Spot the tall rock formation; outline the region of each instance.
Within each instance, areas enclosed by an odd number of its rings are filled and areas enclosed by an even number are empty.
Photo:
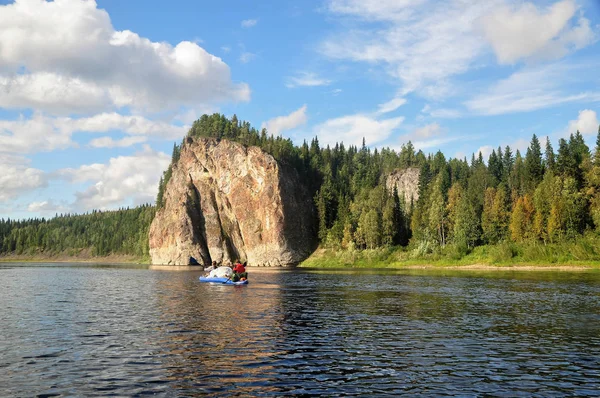
[[[296,264],[310,255],[316,244],[315,215],[313,203],[307,191],[302,185],[295,170],[281,165],[270,155],[257,147],[247,147],[235,142],[210,138],[194,138],[188,137],[182,146],[180,160],[173,166],[172,175],[164,192],[164,206],[158,210],[150,229],[150,253],[153,264],[186,265],[192,256],[201,264],[208,264],[213,261],[224,262],[237,260],[248,261],[249,265],[274,266],[284,266]]]
[[[386,177],[386,187],[390,193],[393,191],[394,186],[396,187],[399,197],[404,199],[407,208],[416,203],[419,198],[419,183],[420,169],[412,167],[406,169],[396,170]]]

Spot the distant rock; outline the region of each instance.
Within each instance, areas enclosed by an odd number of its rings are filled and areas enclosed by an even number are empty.
[[[395,185],[398,192],[399,197],[404,199],[407,208],[416,203],[419,198],[419,184],[420,168],[409,168],[400,170],[396,170],[386,177],[386,187],[391,193]]]
[[[299,263],[311,254],[316,244],[315,210],[312,200],[306,189],[300,183],[297,173],[293,168],[280,165],[272,156],[257,147],[248,147],[232,141],[207,138],[187,138],[181,149],[180,159],[173,167],[173,172],[164,192],[165,205],[158,210],[150,229],[149,240],[152,264],[164,264],[181,265],[188,264],[191,256],[207,267],[213,261],[227,263],[239,259],[253,266],[285,266]]]

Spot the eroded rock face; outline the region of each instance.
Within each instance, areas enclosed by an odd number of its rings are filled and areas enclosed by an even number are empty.
[[[419,188],[418,190],[420,172],[420,168],[408,168],[401,170],[396,170],[389,175],[386,180],[386,187],[390,193],[393,191],[394,186],[396,187],[399,197],[404,199],[406,207],[407,208],[416,203],[419,197]]]
[[[209,264],[213,261],[226,263],[238,259],[254,266],[284,266],[296,264],[309,256],[314,249],[316,242],[314,207],[308,192],[300,183],[295,170],[281,166],[273,157],[257,147],[246,147],[238,143],[225,140],[218,141],[210,138],[187,138],[164,193],[165,205],[158,211],[150,229],[150,253],[153,264],[166,264],[181,265],[188,264],[190,256],[196,258],[200,264]]]

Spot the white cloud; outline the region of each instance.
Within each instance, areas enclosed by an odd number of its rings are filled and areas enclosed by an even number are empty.
[[[61,120],[60,124],[65,130],[73,132],[105,132],[113,130],[119,130],[131,135],[147,135],[160,137],[166,139],[179,139],[183,137],[188,130],[188,126],[177,126],[164,122],[151,120],[141,116],[129,115],[122,115],[114,112],[112,113],[104,113],[87,118],[74,119],[66,118]]]
[[[55,114],[86,113],[92,112],[98,109],[106,109],[112,107],[112,100],[108,92],[97,85],[77,78],[68,78],[54,73],[42,72],[29,74],[19,74],[9,77],[0,75],[0,107],[10,109],[22,109],[26,108],[43,109]]]
[[[418,139],[429,138],[440,135],[441,133],[441,129],[438,123],[433,123],[416,129],[415,130],[410,136]]]
[[[65,130],[59,126],[62,119],[49,118],[39,114],[35,114],[29,119],[21,119],[13,121],[0,120],[0,152],[19,153],[27,153],[46,152],[71,147],[75,145],[71,138],[72,131]]]
[[[156,197],[157,188],[160,177],[171,161],[170,157],[164,153],[154,151],[146,146],[144,150],[131,156],[123,156],[111,158],[108,164],[99,164],[83,165],[76,169],[61,169],[54,174],[58,177],[66,179],[74,183],[89,182],[93,183],[88,188],[81,192],[76,192],[76,199],[73,206],[77,211],[88,211],[92,209],[113,209],[128,203],[133,206],[148,203],[153,203]]]
[[[126,137],[119,140],[114,140],[110,137],[106,136],[91,140],[89,144],[90,147],[103,148],[128,147],[137,144],[145,142],[148,138],[144,136],[140,136]]]
[[[382,20],[393,21],[398,20],[402,21],[407,19],[412,16],[414,12],[412,7],[426,3],[426,0],[335,0],[329,0],[328,7],[330,11],[337,14],[344,14],[354,16],[358,16],[365,19],[373,21]]]
[[[490,145],[485,145],[480,147],[479,147],[475,153],[475,156],[478,157],[480,152],[482,155],[482,157],[485,162],[487,162],[491,153],[496,149]]]
[[[261,128],[266,128],[269,133],[275,136],[280,135],[284,131],[293,129],[297,127],[306,123],[307,119],[306,112],[307,106],[303,105],[302,107],[286,116],[281,116],[271,119],[266,122],[262,123]]]
[[[593,41],[594,36],[587,19],[580,17],[576,26],[570,27],[569,23],[573,18],[577,10],[575,0],[562,0],[541,11],[533,3],[521,3],[517,8],[506,5],[501,6],[482,18],[481,23],[486,38],[492,46],[500,63],[505,64],[511,64],[523,59],[531,58],[552,59],[560,58],[569,52],[571,48],[576,49],[584,47]]]
[[[326,86],[331,84],[331,80],[325,79],[320,77],[316,74],[311,72],[300,72],[295,76],[289,77],[285,87],[289,88],[302,87],[307,86],[305,87]]]
[[[487,13],[489,9],[503,0],[491,0],[484,2],[449,1],[437,6],[428,0],[414,1],[388,1],[330,0],[328,9],[335,14],[353,17],[368,23],[381,22],[381,29],[365,29],[357,28],[346,31],[323,42],[319,50],[329,57],[385,65],[388,73],[402,83],[402,95],[416,90],[422,95],[439,96],[452,91],[452,87],[448,80],[451,76],[463,73],[470,69],[476,58],[485,51],[485,41],[477,32],[476,21]]]
[[[592,110],[587,109],[579,112],[578,119],[569,122],[568,131],[569,134],[574,133],[578,131],[583,135],[587,135],[589,136],[598,134],[600,123],[596,112]]]
[[[66,203],[56,203],[52,200],[44,200],[46,201],[33,202],[28,205],[27,210],[34,213],[40,213],[46,215],[53,215],[57,213],[63,213],[71,211]]]
[[[421,113],[429,115],[435,118],[449,118],[447,119],[457,118],[461,117],[463,114],[460,110],[456,109],[440,108],[432,109],[430,105],[426,104],[421,111]]]
[[[425,140],[416,140],[412,143],[416,150],[423,150],[433,148],[437,150],[443,145],[453,142],[463,140],[469,140],[473,138],[469,136],[445,136],[447,137],[442,137],[429,139]]]
[[[248,20],[243,20],[241,23],[241,27],[246,28],[250,28],[256,26],[256,25],[258,21],[255,19],[246,19]]]
[[[367,115],[358,114],[345,116],[328,120],[314,127],[314,135],[318,136],[319,142],[323,145],[335,145],[335,143],[342,143],[349,145],[361,146],[364,137],[366,145],[376,144],[388,138],[394,130],[402,124],[404,118],[400,117],[380,120],[377,120]]]
[[[255,53],[247,52],[242,52],[242,53],[239,58],[240,62],[245,63],[243,64],[248,63],[257,57]]]
[[[326,10],[337,16],[344,17],[341,31],[324,40],[318,49],[331,59],[348,60],[384,66],[384,70],[401,84],[400,96],[414,91],[422,97],[438,100],[457,94],[464,89],[452,79],[469,71],[486,65],[491,41],[501,63],[531,57],[558,58],[571,50],[581,48],[592,42],[592,35],[589,23],[582,15],[578,17],[572,0],[565,0],[551,7],[548,15],[528,3],[516,9],[506,6],[517,2],[510,0],[498,0],[476,1],[452,0],[441,2],[430,0],[328,0]],[[522,22],[528,17],[533,17],[534,21]],[[543,26],[551,22],[553,26]],[[515,21],[509,20],[514,15]]]
[[[496,115],[508,113],[532,111],[571,102],[594,101],[600,101],[600,91],[584,91],[572,93],[583,75],[591,76],[597,67],[590,65],[556,64],[542,67],[530,67],[514,73],[509,77],[496,83],[485,92],[476,96],[464,103],[471,112],[487,115]],[[566,94],[567,89],[572,94]]]
[[[153,42],[130,31],[116,31],[105,11],[98,8],[94,0],[63,0],[59,1],[23,0],[0,7],[0,84],[0,106],[19,108],[34,108],[48,112],[99,112],[126,106],[138,109],[151,110],[224,101],[248,101],[251,94],[247,84],[232,82],[229,68],[221,59],[210,54],[194,42],[184,41],[174,46],[164,42]]]
[[[189,128],[185,126],[177,126],[160,121],[155,121],[139,116],[126,116],[115,113],[105,113],[86,118],[75,119],[66,117],[55,118],[36,113],[29,119],[21,119],[13,121],[0,120],[0,152],[15,153],[30,153],[45,152],[77,146],[72,140],[72,135],[77,132],[84,133],[100,133],[118,130],[130,135],[145,135],[159,137],[165,139],[181,139]]]
[[[403,98],[395,98],[378,106],[378,111],[377,111],[379,114],[388,113],[396,110],[403,105],[406,104],[407,100]]]
[[[433,123],[415,128],[412,132],[403,135],[399,137],[399,142],[404,143],[411,141],[416,150],[421,149],[438,148],[442,145],[451,142],[464,138],[465,137],[449,136],[444,136],[444,131],[438,123]]]
[[[28,192],[47,185],[47,174],[41,170],[29,167],[29,160],[17,155],[2,153],[0,151],[0,170],[3,170],[0,174],[0,202],[6,202]]]

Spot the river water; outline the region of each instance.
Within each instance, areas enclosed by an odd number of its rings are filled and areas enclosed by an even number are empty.
[[[126,396],[152,394],[159,396],[235,395],[260,396],[318,394],[332,396],[346,395],[575,396],[600,396],[600,272],[576,272],[358,271],[354,272],[332,271],[250,269],[250,284],[245,286],[210,285],[198,282],[199,271],[162,271],[139,267],[74,264],[0,264],[0,396]]]

